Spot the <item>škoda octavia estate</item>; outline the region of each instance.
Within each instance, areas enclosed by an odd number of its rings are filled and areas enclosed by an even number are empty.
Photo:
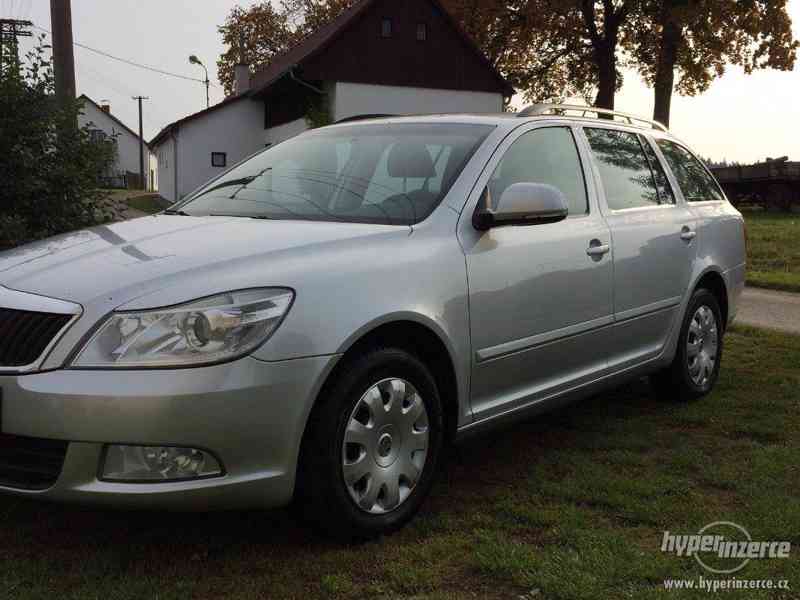
[[[649,373],[662,393],[685,400],[708,394],[718,377],[725,329],[734,317],[745,278],[744,223],[704,164],[659,124],[612,112],[538,105],[513,116],[450,115],[363,120],[313,130],[259,153],[226,172],[162,214],[56,237],[0,253],[0,492],[22,496],[135,507],[201,510],[285,505],[294,499],[317,524],[342,537],[363,538],[395,530],[415,514],[431,487],[444,444],[464,436]]]

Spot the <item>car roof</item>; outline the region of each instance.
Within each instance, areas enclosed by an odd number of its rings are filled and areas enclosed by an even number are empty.
[[[514,111],[504,113],[464,113],[424,114],[393,116],[367,116],[363,118],[353,117],[346,119],[325,128],[346,127],[357,127],[361,125],[392,124],[405,124],[439,123],[489,125],[509,130],[509,131],[527,123],[536,122],[578,123],[586,125],[610,126],[623,130],[652,134],[654,137],[676,139],[671,133],[657,128],[609,119],[603,119],[566,115],[548,115],[522,116]]]

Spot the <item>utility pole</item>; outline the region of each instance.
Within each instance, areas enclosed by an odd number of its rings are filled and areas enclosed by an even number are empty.
[[[27,29],[33,24],[29,21],[7,19],[0,19],[0,79],[12,73],[16,75],[19,73],[19,60],[18,37],[30,37],[33,35]]]
[[[56,94],[62,104],[75,99],[76,95],[73,42],[71,12],[71,0],[50,0],[54,68],[55,74]]]
[[[143,100],[149,100],[149,97],[140,96],[136,96],[132,98],[138,101],[139,115],[139,137],[140,171],[140,185],[142,190],[146,190],[144,163],[144,150],[142,104]]]

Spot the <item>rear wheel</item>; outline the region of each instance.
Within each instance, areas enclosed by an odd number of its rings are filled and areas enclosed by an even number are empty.
[[[298,506],[303,517],[327,533],[341,539],[366,539],[395,531],[415,515],[430,489],[439,459],[443,439],[442,408],[436,384],[427,367],[411,354],[399,348],[377,348],[351,360],[340,369],[338,376],[325,390],[311,418],[301,454]]]
[[[664,398],[686,401],[696,399],[706,395],[713,389],[718,377],[723,347],[723,327],[719,305],[713,293],[702,287],[694,293],[690,301],[682,327],[675,356],[671,365],[653,376],[652,380],[658,393]]]

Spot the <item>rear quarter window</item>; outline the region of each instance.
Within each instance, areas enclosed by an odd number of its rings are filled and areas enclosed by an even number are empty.
[[[669,140],[661,139],[656,141],[677,181],[686,201],[690,202],[713,201],[722,201],[724,197],[718,185],[702,163],[696,158],[684,147]]]

